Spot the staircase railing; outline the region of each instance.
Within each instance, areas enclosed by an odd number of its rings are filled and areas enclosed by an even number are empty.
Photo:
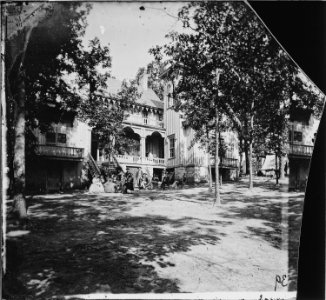
[[[122,171],[124,173],[122,166],[120,164],[117,159],[115,155],[112,155],[114,163],[115,163],[115,165],[119,167]]]
[[[87,160],[91,174],[93,178],[101,178],[101,172],[99,168],[91,154],[88,155],[88,160]]]

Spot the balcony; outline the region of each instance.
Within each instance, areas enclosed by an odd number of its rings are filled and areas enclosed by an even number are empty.
[[[48,158],[58,159],[79,160],[83,159],[84,149],[82,148],[66,147],[51,145],[38,145],[35,150],[36,155],[50,157]]]
[[[235,158],[225,157],[220,157],[219,165],[220,167],[229,168],[238,168],[239,166],[239,160]],[[215,166],[215,158],[212,157],[211,160],[211,165]]]
[[[123,121],[126,123],[128,123],[140,125],[154,127],[160,128],[164,128],[164,122],[157,119],[151,118],[147,118],[131,115],[130,115]]]
[[[222,167],[238,168],[239,166],[239,164],[238,159],[232,158],[231,158],[224,157],[220,158],[220,164],[218,164]]]
[[[310,157],[312,156],[313,150],[314,147],[310,145],[292,144],[289,144],[289,155],[301,156]]]
[[[119,164],[126,164],[145,165],[164,166],[165,166],[165,159],[163,158],[151,158],[138,156],[128,155],[115,155],[115,157],[117,160]],[[102,161],[103,162],[106,160]]]

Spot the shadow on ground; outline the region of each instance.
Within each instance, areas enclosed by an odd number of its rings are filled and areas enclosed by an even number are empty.
[[[185,218],[174,220],[165,217],[152,215],[134,216],[126,214],[130,209],[138,205],[137,197],[111,197],[87,196],[88,200],[83,199],[83,194],[75,197],[52,199],[46,199],[40,198],[31,200],[30,207],[32,220],[28,225],[29,235],[9,239],[8,243],[19,250],[9,263],[14,273],[7,276],[4,283],[7,287],[17,275],[19,280],[25,284],[24,288],[16,287],[28,299],[41,299],[50,298],[55,295],[102,292],[123,293],[153,292],[158,293],[171,293],[179,291],[178,281],[160,277],[155,270],[154,263],[162,268],[174,265],[168,260],[168,255],[175,252],[186,251],[193,245],[218,243],[223,234],[217,230],[210,228],[203,228],[197,219]],[[16,229],[11,224],[8,231]],[[214,225],[220,223],[215,221]],[[224,225],[221,220],[220,225]]]
[[[183,201],[185,207],[198,203],[211,207],[212,195],[205,188],[196,194],[192,189],[171,191],[154,191],[145,195],[88,195],[82,194],[39,197],[32,199],[29,204],[31,221],[28,225],[28,234],[9,238],[7,242],[11,253],[8,257],[8,271],[4,283],[6,290],[16,295],[24,295],[25,299],[47,299],[56,295],[85,294],[98,292],[113,293],[172,293],[180,291],[180,284],[177,279],[164,278],[158,273],[158,268],[175,267],[169,258],[172,253],[187,252],[193,245],[218,244],[227,231],[228,226],[234,226],[239,222],[247,222],[240,234],[249,239],[261,239],[277,249],[284,249],[285,241],[288,241],[289,255],[289,290],[296,290],[297,262],[303,199],[303,193],[288,193],[288,199],[282,198],[278,188],[269,183],[265,190],[263,184],[257,185],[256,193],[248,194],[247,183],[224,184],[222,191],[222,201],[223,205],[213,218],[194,216],[173,218],[168,214],[164,215],[146,214],[135,215],[130,211],[138,207],[140,211],[155,199],[167,201]],[[8,224],[8,231],[17,229],[14,225]],[[283,230],[284,220],[290,229]]]

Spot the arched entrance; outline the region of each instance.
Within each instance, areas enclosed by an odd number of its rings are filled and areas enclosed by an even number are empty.
[[[119,154],[125,154],[135,156],[140,156],[140,138],[139,134],[135,133],[131,127],[125,127],[123,130],[125,134],[126,141],[121,146],[120,152],[124,152],[122,153]]]
[[[146,157],[159,158],[164,158],[164,139],[158,131],[154,132],[149,136],[146,137]]]

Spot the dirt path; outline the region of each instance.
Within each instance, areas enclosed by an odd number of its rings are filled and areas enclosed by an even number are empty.
[[[155,191],[132,195],[111,194],[91,195],[87,194],[51,195],[33,198],[29,210],[31,221],[27,232],[17,232],[13,226],[9,225],[8,242],[12,248],[16,250],[19,263],[14,265],[14,274],[19,274],[19,279],[25,287],[30,299],[43,299],[58,295],[84,294],[99,292],[126,293],[153,292],[157,293],[231,291],[274,291],[276,275],[288,275],[288,248],[296,255],[301,212],[299,207],[304,195],[297,193],[280,193],[273,183],[261,182],[250,192],[242,182],[222,185],[222,207],[212,207],[212,195],[207,192],[207,188],[190,188],[182,190]],[[295,287],[295,266],[292,261],[292,270],[290,263],[291,287]],[[288,244],[288,228],[289,218],[293,221],[291,235],[292,243]],[[288,205],[291,201],[295,202],[295,211]],[[277,290],[288,289],[279,285]]]

